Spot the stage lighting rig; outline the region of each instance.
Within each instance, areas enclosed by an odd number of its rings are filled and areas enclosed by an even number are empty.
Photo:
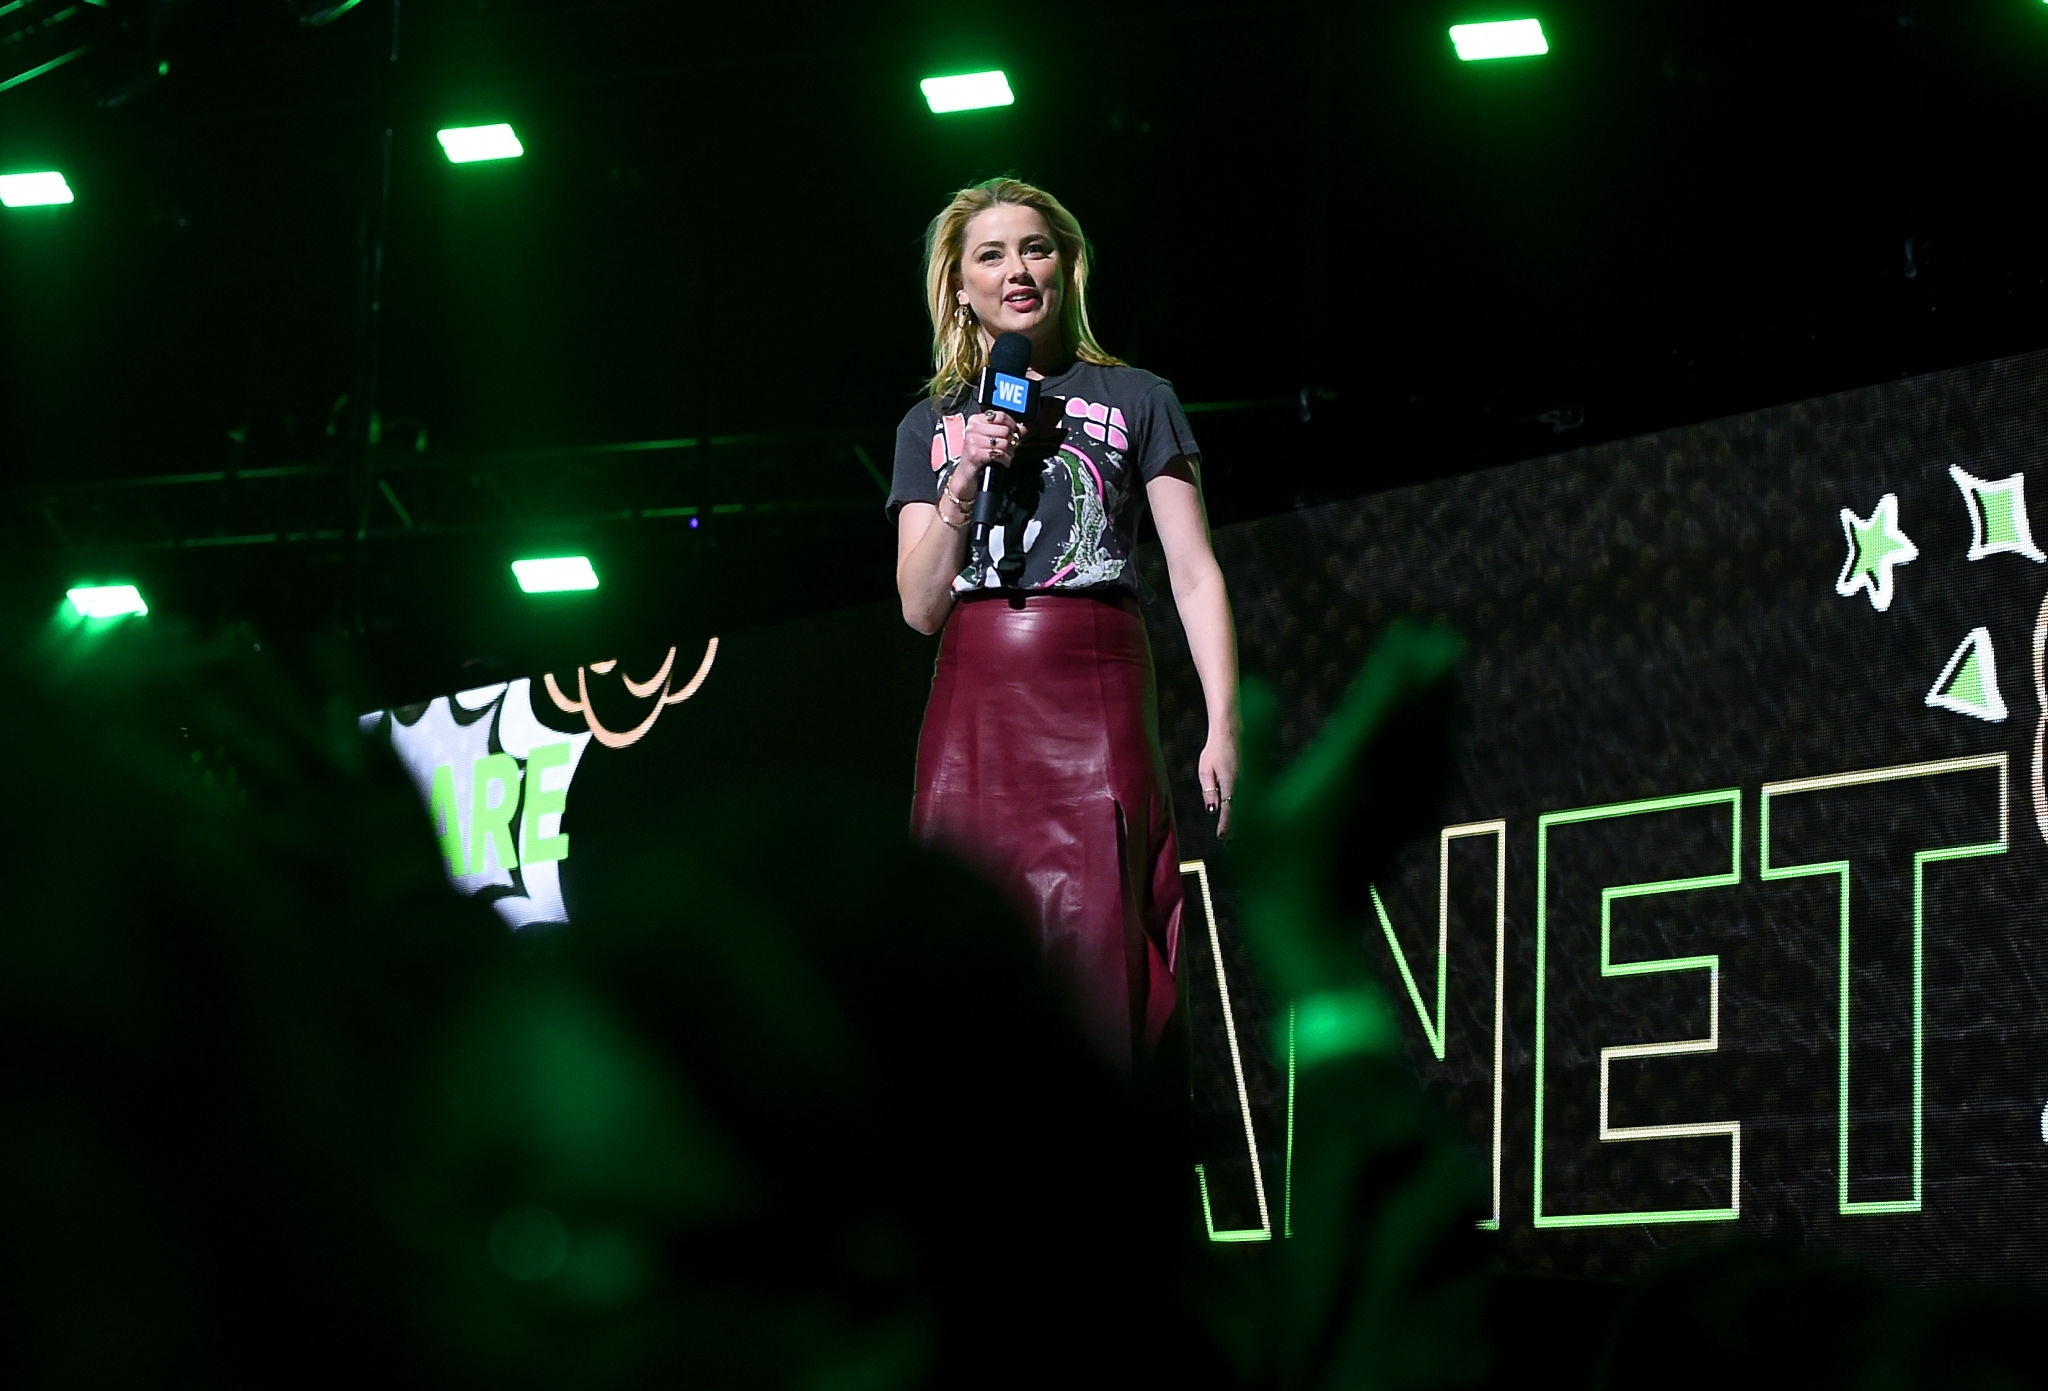
[[[149,611],[135,584],[77,586],[70,589],[67,596],[76,614],[81,618],[106,619],[127,616],[145,616]]]
[[[0,175],[0,206],[16,208],[67,204],[74,201],[73,193],[62,173],[54,170]]]
[[[360,4],[362,0],[298,0],[294,7],[298,12],[299,23],[310,28],[324,27],[352,11]]]
[[[1479,61],[1515,57],[1540,56],[1550,52],[1539,18],[1528,18],[1450,26],[1449,33],[1460,61]]]
[[[920,86],[931,113],[940,114],[1010,105],[1014,103],[1014,96],[1004,73],[1000,69],[973,73],[922,79]]]
[[[512,562],[512,569],[522,591],[528,594],[593,590],[599,587],[598,577],[589,559],[584,556],[575,556],[523,559]]]
[[[487,162],[521,157],[525,150],[509,123],[498,123],[480,126],[445,128],[437,131],[437,137],[450,163]]]
[[[22,85],[81,58],[90,51],[112,21],[107,0],[0,0],[0,93]]]

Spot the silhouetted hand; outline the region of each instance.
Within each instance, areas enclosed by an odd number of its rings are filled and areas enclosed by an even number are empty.
[[[1464,646],[1450,631],[1403,623],[1392,626],[1376,646],[1327,723],[1299,758],[1283,771],[1272,767],[1278,707],[1270,689],[1256,680],[1245,681],[1241,696],[1244,730],[1242,768],[1237,786],[1235,861],[1246,937],[1275,996],[1288,999],[1366,979],[1357,924],[1364,919],[1368,884],[1400,841],[1430,826],[1449,769],[1453,671]]]
[[[1383,636],[1323,729],[1290,767],[1273,769],[1276,703],[1268,688],[1249,682],[1241,695],[1245,734],[1235,850],[1241,921],[1282,1020],[1300,1012],[1289,1060],[1298,1060],[1289,1239],[1269,1310],[1270,1385],[1304,1391],[1365,1386],[1424,1391],[1473,1386],[1484,1377],[1491,1352],[1482,1321],[1492,1257],[1473,1225],[1483,1213],[1483,1176],[1467,1146],[1418,1087],[1398,1051],[1398,1017],[1368,968],[1368,885],[1403,839],[1431,830],[1449,765],[1452,672],[1463,645],[1449,632],[1402,624]]]

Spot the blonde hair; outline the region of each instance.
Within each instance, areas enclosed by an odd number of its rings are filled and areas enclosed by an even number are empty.
[[[931,398],[943,399],[978,379],[984,353],[979,321],[957,315],[953,281],[963,260],[968,223],[980,212],[1002,204],[1038,210],[1051,231],[1061,264],[1063,283],[1059,309],[1063,344],[1081,360],[1100,366],[1124,365],[1096,342],[1088,317],[1086,295],[1091,250],[1077,220],[1051,194],[1019,179],[999,176],[960,190],[930,223],[925,238],[925,265],[928,306],[933,328],[933,374],[926,386]]]

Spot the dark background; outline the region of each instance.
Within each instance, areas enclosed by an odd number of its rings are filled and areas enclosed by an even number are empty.
[[[1110,348],[1176,382],[1207,447],[1210,506],[1221,524],[2038,346],[2047,296],[2031,202],[2044,154],[2048,8],[2035,3],[1542,4],[1548,58],[1461,65],[1444,32],[1486,6],[1130,3],[1064,11],[532,0],[333,5],[316,0],[31,0],[0,18],[0,82],[82,47],[82,55],[0,92],[0,168],[64,170],[75,204],[0,214],[0,575],[10,616],[40,618],[83,578],[135,578],[160,614],[255,625],[276,648],[343,633],[393,701],[587,656],[607,635],[738,627],[891,598],[891,543],[879,512],[891,430],[926,366],[918,238],[953,188],[1008,169],[1047,185],[1079,215],[1099,253],[1095,321]],[[574,548],[595,557],[606,587],[574,607],[537,608],[516,594],[504,567],[515,555]],[[986,66],[1009,71],[1016,106],[940,118],[923,109],[918,77]],[[508,164],[450,167],[432,137],[440,125],[509,119],[529,152]]]

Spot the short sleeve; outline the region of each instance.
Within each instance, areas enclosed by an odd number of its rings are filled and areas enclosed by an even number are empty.
[[[1143,451],[1137,462],[1143,480],[1149,482],[1158,477],[1174,459],[1185,456],[1191,459],[1198,458],[1200,451],[1183,410],[1170,384],[1160,381],[1148,390],[1139,407],[1138,435]]]
[[[912,408],[899,425],[896,434],[891,486],[885,506],[887,518],[893,525],[903,505],[912,502],[935,503],[945,460],[932,406],[927,400]]]

